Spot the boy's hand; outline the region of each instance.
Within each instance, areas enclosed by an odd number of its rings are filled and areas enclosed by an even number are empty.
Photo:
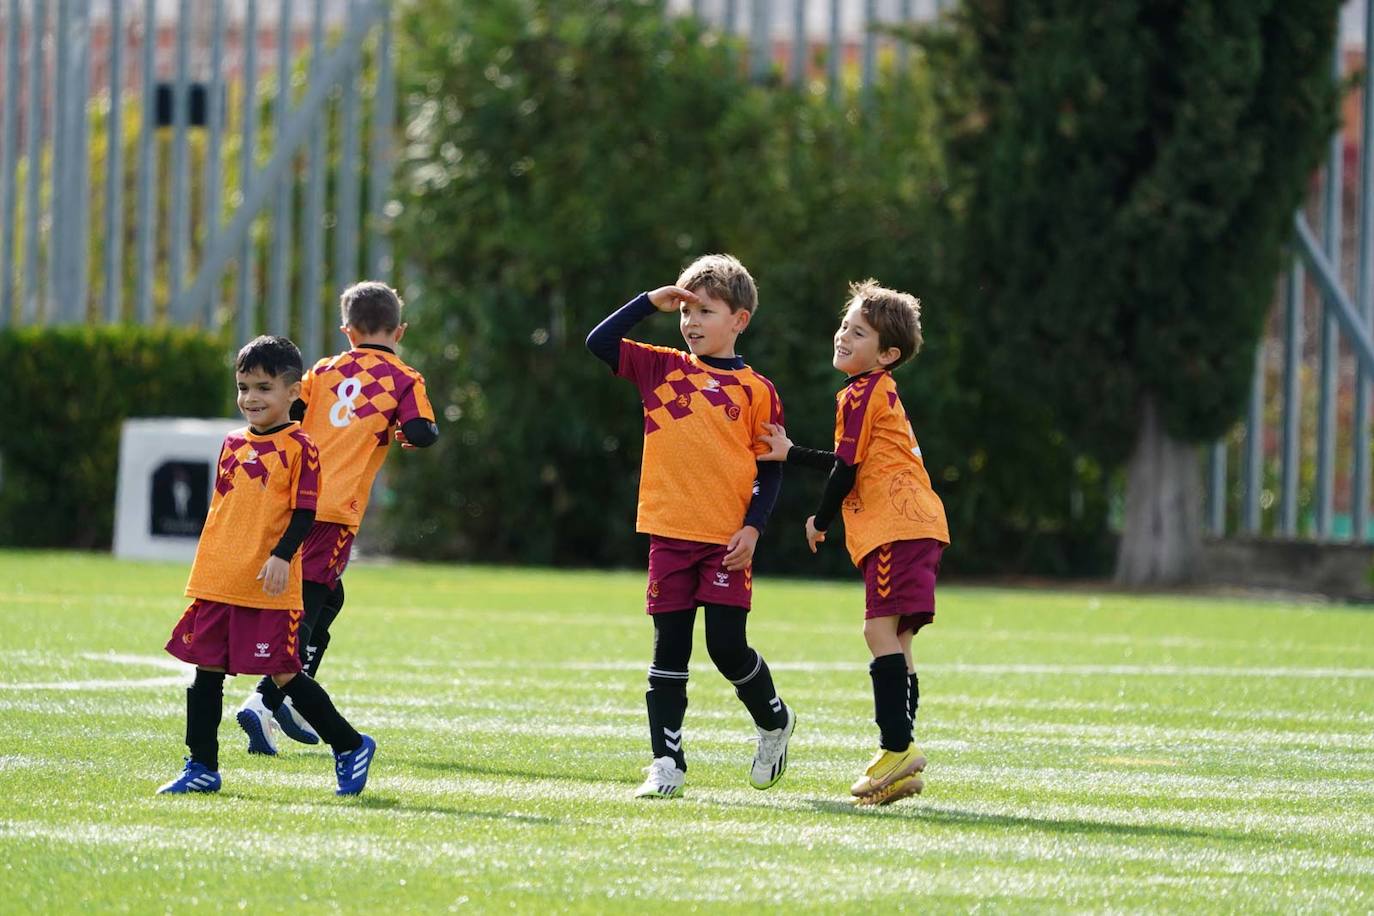
[[[273,596],[281,594],[285,590],[289,577],[290,563],[274,555],[268,558],[256,578],[263,581],[263,590],[266,595]]]
[[[394,432],[394,439],[400,444],[403,449],[413,449],[416,447],[409,443],[403,432],[402,428],[398,426]]]
[[[787,435],[784,427],[778,424],[768,423],[762,423],[767,434],[757,437],[759,441],[769,446],[770,450],[766,453],[754,456],[760,461],[786,461],[789,451],[793,444]]]
[[[748,567],[752,560],[760,532],[749,524],[740,529],[732,536],[727,545],[727,552],[722,561],[722,566],[726,569],[732,571],[742,570]]]
[[[677,286],[670,285],[656,289],[648,293],[648,297],[655,308],[662,312],[674,312],[678,310],[682,301],[693,302],[700,302],[699,298],[693,293]]]
[[[806,537],[810,550],[814,555],[817,551],[817,545],[825,540],[826,536],[826,532],[817,530],[814,525],[815,515],[808,517],[805,524]]]

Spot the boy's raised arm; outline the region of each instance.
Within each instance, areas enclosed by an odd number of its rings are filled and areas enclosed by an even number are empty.
[[[698,301],[698,297],[690,291],[674,286],[665,286],[639,295],[611,314],[594,328],[585,340],[587,348],[610,367],[613,372],[619,368],[620,341],[635,325],[656,311],[669,312],[676,311],[682,301]]]
[[[589,334],[586,340],[586,346],[592,353],[608,365],[613,373],[619,368],[620,342],[635,325],[656,311],[647,293],[641,293],[600,322]]]

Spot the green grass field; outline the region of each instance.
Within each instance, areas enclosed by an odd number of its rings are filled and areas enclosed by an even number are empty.
[[[349,599],[320,676],[344,713],[379,740],[378,759],[363,797],[336,799],[329,753],[288,742],[277,759],[250,758],[229,713],[251,686],[249,677],[227,681],[219,796],[155,797],[152,791],[181,768],[186,675],[160,649],[182,609],[186,567],[70,554],[0,553],[0,911],[19,912],[131,911],[633,911],[884,910],[1364,912],[1374,907],[1374,613],[1359,608],[1252,601],[944,587],[937,623],[915,640],[923,687],[917,737],[930,759],[925,794],[884,808],[853,810],[846,793],[876,745],[861,619],[861,583],[759,581],[751,635],[800,718],[785,779],[766,793],[747,786],[753,725],[707,657],[699,625],[686,730],[690,772],[682,801],[634,801],[630,796],[649,760],[643,698],[651,640],[639,574],[356,564],[347,577]]]

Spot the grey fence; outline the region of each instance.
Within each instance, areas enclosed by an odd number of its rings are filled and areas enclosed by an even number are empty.
[[[236,328],[236,340],[263,331],[293,334],[309,356],[329,350],[330,305],[340,287],[363,275],[386,278],[392,272],[385,234],[395,111],[389,0],[0,0],[0,100],[0,324],[106,321],[169,322]]]
[[[1374,0],[1347,5],[1364,16],[1364,47],[1354,51],[1351,41],[1338,41],[1331,78],[1343,86],[1351,73],[1360,75],[1345,96],[1343,125],[1333,136],[1316,192],[1294,217],[1293,258],[1276,294],[1276,307],[1257,354],[1249,409],[1243,423],[1208,451],[1208,526],[1213,536],[1233,534],[1367,543],[1374,539],[1371,514],[1371,381],[1374,377],[1374,68]],[[1359,163],[1355,170],[1346,170],[1347,160]]]
[[[0,323],[167,322],[233,329],[236,341],[264,331],[292,334],[309,357],[331,349],[332,301],[340,288],[361,276],[393,278],[386,234],[395,114],[391,0],[0,0],[0,101]],[[745,39],[748,68],[760,79],[826,80],[833,96],[847,76],[867,87],[883,55],[905,62],[910,48],[883,28],[938,17],[946,0],[674,0],[669,7]]]

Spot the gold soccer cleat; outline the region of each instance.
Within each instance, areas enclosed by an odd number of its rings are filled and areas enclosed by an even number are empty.
[[[927,761],[919,747],[912,742],[905,751],[897,752],[882,749],[877,753],[868,766],[864,774],[851,788],[851,794],[857,798],[864,799],[889,787],[901,780],[923,771]],[[912,794],[921,791],[923,784],[918,778],[919,787],[905,794]]]
[[[870,794],[852,799],[855,806],[870,806],[885,805],[922,792],[924,783],[920,775],[914,773],[894,781],[884,788]]]

